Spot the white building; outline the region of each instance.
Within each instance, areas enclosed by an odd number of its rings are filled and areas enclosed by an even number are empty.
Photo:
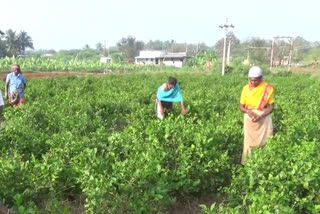
[[[107,63],[105,64],[112,63],[112,59],[109,57],[102,56],[101,58],[100,56],[100,62],[103,63]]]
[[[135,57],[135,64],[160,64],[159,57],[166,53],[163,51],[140,51],[139,54],[139,56]]]
[[[168,53],[164,51],[139,51],[139,56],[135,57],[135,64],[148,65],[165,65],[170,66],[181,67],[185,64],[187,60],[187,56],[186,52],[174,53]]]
[[[185,52],[180,52],[178,53],[167,53],[161,56],[162,63],[165,65],[170,66],[179,67],[183,67],[187,60],[187,53]]]
[[[50,53],[45,53],[47,54],[43,54],[42,57],[52,57],[54,55]]]

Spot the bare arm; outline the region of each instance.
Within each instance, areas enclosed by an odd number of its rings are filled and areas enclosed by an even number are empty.
[[[244,104],[240,104],[240,106],[239,107],[242,112],[248,114],[249,117],[251,118],[255,118],[257,115],[253,112],[250,110],[246,109],[245,105]]]
[[[164,116],[164,112],[162,104],[160,100],[158,99],[157,94],[156,92],[156,102],[158,103],[160,110],[161,115]]]
[[[164,109],[160,100],[157,99],[157,100],[160,110],[161,115],[164,116]]]
[[[244,104],[240,104],[239,109],[240,107],[240,109],[243,113],[247,113],[247,109],[246,109]]]
[[[255,122],[259,121],[260,119],[270,114],[271,112],[272,114],[273,108],[273,102],[272,104],[268,104],[266,109],[263,114],[259,116],[258,114],[255,118],[254,117],[252,121]]]
[[[180,103],[182,113],[185,115],[187,114],[187,111],[186,110],[183,102]]]
[[[273,106],[274,108],[273,102],[272,104],[268,104],[266,110],[264,112],[261,116],[262,117],[266,116],[272,113],[273,111]]]
[[[26,80],[24,76],[23,77],[23,87],[24,85],[23,89],[24,91],[27,85],[26,84]]]

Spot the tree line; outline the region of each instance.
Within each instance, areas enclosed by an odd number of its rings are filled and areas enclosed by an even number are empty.
[[[169,52],[187,52],[187,56],[193,56],[203,51],[209,50],[215,54],[217,58],[221,58],[223,49],[223,39],[218,40],[212,47],[204,43],[193,44],[189,43],[180,43],[173,40],[162,41],[160,40],[152,40],[145,42],[137,39],[133,36],[122,37],[114,46],[107,47],[101,43],[97,43],[95,47],[91,47],[86,44],[82,49],[62,50],[58,51],[52,50],[34,50],[32,38],[25,31],[17,32],[10,29],[5,32],[0,31],[1,36],[0,45],[0,58],[7,56],[10,57],[14,56],[33,57],[49,56],[55,58],[65,60],[77,59],[82,60],[90,59],[99,60],[100,56],[108,56],[112,58],[114,63],[133,63],[135,58],[141,50],[163,50]],[[240,62],[247,61],[253,64],[269,64],[271,55],[272,40],[263,39],[256,37],[252,37],[244,41],[240,41],[233,32],[229,32],[227,36],[227,47],[230,39],[231,51],[231,57],[232,61]],[[320,42],[312,42],[308,41],[301,36],[293,38],[292,47],[289,40],[283,39],[275,40],[273,47],[273,59],[280,61],[289,57],[291,50],[292,56],[292,62],[298,63],[300,62],[319,63],[319,52]]]

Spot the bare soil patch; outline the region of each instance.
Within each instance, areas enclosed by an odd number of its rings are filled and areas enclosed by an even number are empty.
[[[320,76],[320,69],[319,64],[318,66],[306,67],[296,67],[292,68],[292,72],[294,73],[301,74],[308,74],[312,76]]]
[[[210,207],[213,203],[220,204],[223,200],[223,196],[219,196],[214,193],[210,193],[212,194],[205,194],[194,196],[178,197],[176,203],[171,207],[170,208],[168,213],[171,214],[203,214],[199,205],[202,204],[207,205],[205,206]]]

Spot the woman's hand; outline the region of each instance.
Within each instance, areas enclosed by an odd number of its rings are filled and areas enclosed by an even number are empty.
[[[182,109],[182,114],[184,115],[188,114],[187,113],[186,109]]]
[[[255,114],[252,110],[246,110],[246,112],[251,119],[252,117],[252,119],[258,116],[259,115]]]
[[[187,111],[185,107],[183,102],[180,103],[182,113],[184,114],[182,115],[186,115],[187,113]]]
[[[254,122],[258,122],[263,116],[256,115],[256,116],[252,118],[253,123]]]
[[[160,113],[163,117],[164,115],[164,109],[162,108],[160,108]]]
[[[157,100],[158,105],[160,113],[164,118],[164,109],[160,100],[159,101],[157,97],[156,101]]]
[[[253,122],[256,122],[260,120],[263,116],[260,116],[252,111],[253,110],[247,110],[247,112],[246,112],[250,118],[251,118]]]

